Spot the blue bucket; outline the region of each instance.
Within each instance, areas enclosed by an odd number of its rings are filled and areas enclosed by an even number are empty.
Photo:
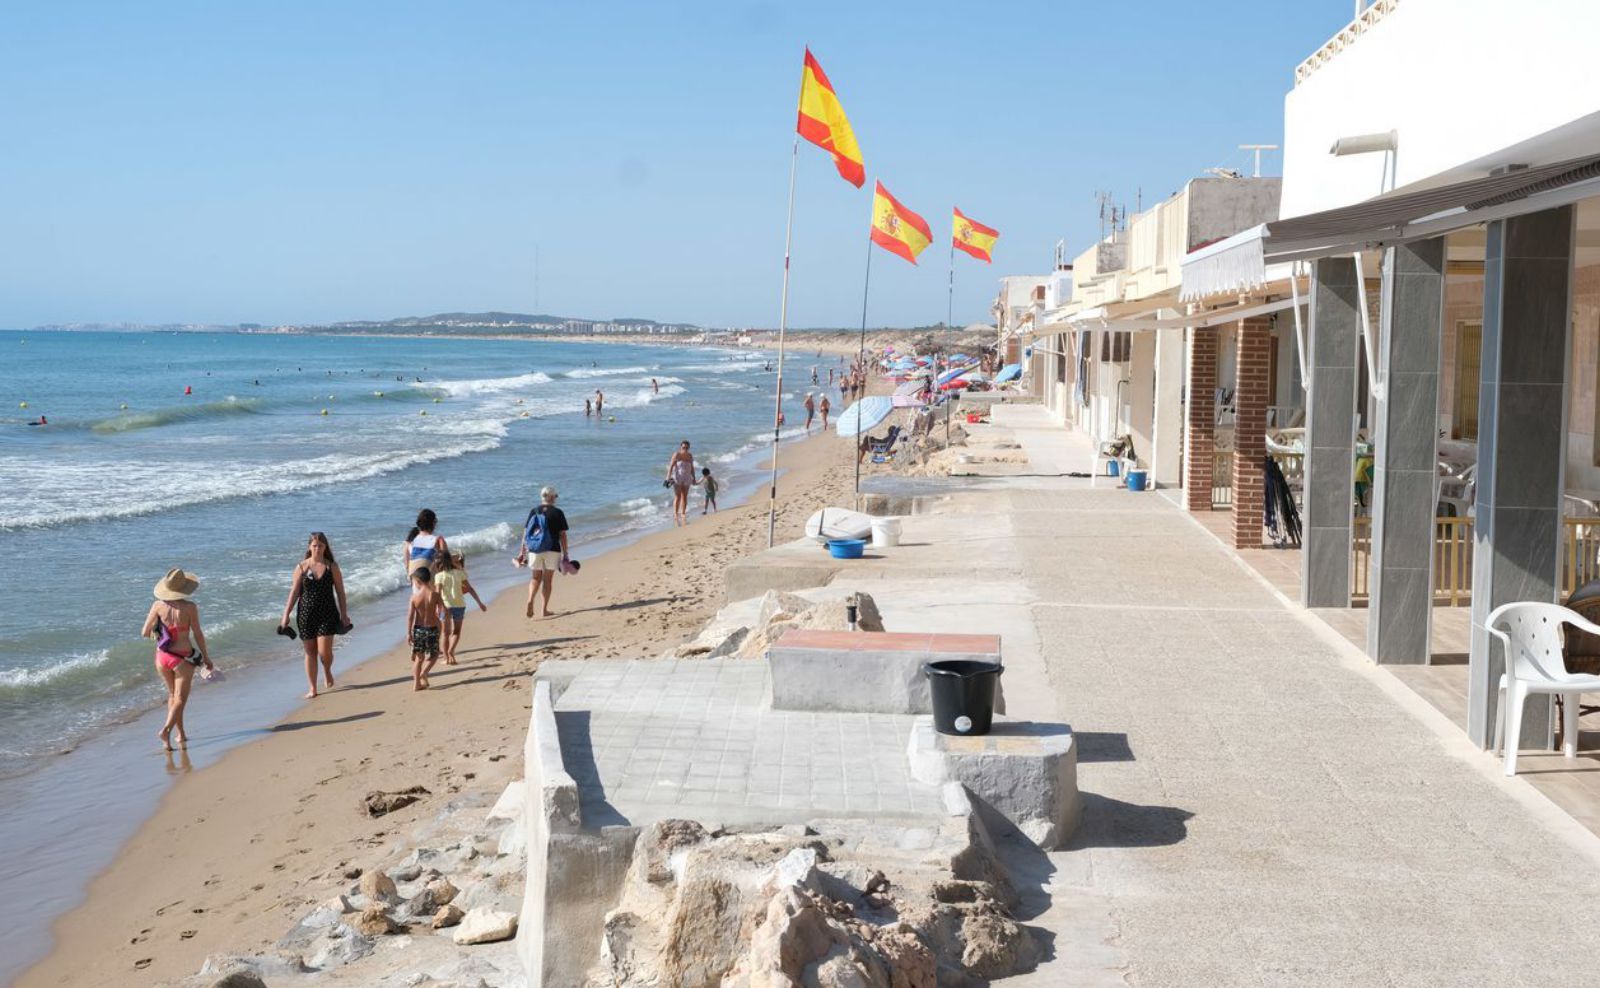
[[[831,557],[839,559],[857,559],[862,558],[866,541],[858,539],[847,539],[845,540],[830,540],[827,544]]]
[[[1107,471],[1106,475],[1109,477],[1116,477],[1120,476],[1120,461],[1114,458],[1107,460],[1106,467]]]
[[[1128,472],[1127,477],[1127,488],[1132,491],[1143,491],[1147,489],[1147,471],[1143,469],[1133,469]]]

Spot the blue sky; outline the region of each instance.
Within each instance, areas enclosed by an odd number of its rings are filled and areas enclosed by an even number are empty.
[[[872,177],[930,220],[936,240],[916,268],[882,251],[874,259],[871,324],[925,324],[943,319],[950,206],[1002,231],[993,266],[956,257],[956,321],[984,319],[999,274],[1046,270],[1058,238],[1075,254],[1098,234],[1096,191],[1151,204],[1209,166],[1249,167],[1238,143],[1281,143],[1282,101],[1296,65],[1350,17],[1349,0],[1079,2],[690,4],[653,3],[59,2],[16,0],[0,9],[0,327],[71,321],[305,322],[498,308],[599,317],[635,316],[718,326],[777,323],[786,188],[802,49],[809,42],[840,94],[863,148],[870,180],[862,191],[843,183],[819,148],[800,148],[790,323],[797,326],[858,324]]]

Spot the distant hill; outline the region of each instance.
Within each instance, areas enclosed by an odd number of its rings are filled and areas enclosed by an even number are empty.
[[[670,324],[642,318],[621,318],[601,319],[544,314],[533,314],[497,311],[479,312],[452,312],[421,316],[402,317],[386,320],[355,320],[333,323],[324,328],[337,329],[395,329],[433,327],[454,327],[458,328],[501,327],[554,328],[582,324],[621,326],[640,328],[657,327],[682,331],[700,328],[689,324]]]

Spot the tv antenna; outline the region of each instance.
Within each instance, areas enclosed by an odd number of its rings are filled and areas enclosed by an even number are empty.
[[[1261,177],[1261,151],[1278,150],[1280,146],[1269,144],[1245,144],[1238,146],[1240,150],[1252,151],[1254,155],[1253,177],[1257,178]]]

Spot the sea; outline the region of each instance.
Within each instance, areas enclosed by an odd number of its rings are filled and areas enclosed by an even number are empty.
[[[169,783],[152,736],[164,694],[152,666],[152,645],[138,636],[156,581],[175,566],[197,574],[203,628],[223,682],[197,683],[184,768],[205,763],[290,712],[303,688],[300,648],[274,632],[309,532],[325,531],[341,565],[357,630],[339,645],[347,663],[400,641],[401,545],[420,508],[433,508],[450,546],[465,552],[475,585],[495,591],[523,578],[509,563],[522,523],[544,485],[558,489],[578,559],[670,522],[670,493],[661,486],[669,455],[684,438],[722,483],[724,504],[765,487],[775,369],[773,354],[731,347],[562,342],[558,340],[218,333],[0,331],[0,526],[9,563],[0,602],[0,806],[0,841],[23,867],[0,877],[0,923],[27,947],[0,964],[1,984],[47,944],[39,918],[68,908]],[[101,820],[82,806],[84,789],[110,790],[117,812]],[[789,379],[809,382],[809,365],[827,362],[790,352]],[[584,414],[598,390],[604,394],[604,414]],[[42,905],[34,891],[44,886],[60,893]],[[73,828],[72,850],[61,848],[62,826]]]

